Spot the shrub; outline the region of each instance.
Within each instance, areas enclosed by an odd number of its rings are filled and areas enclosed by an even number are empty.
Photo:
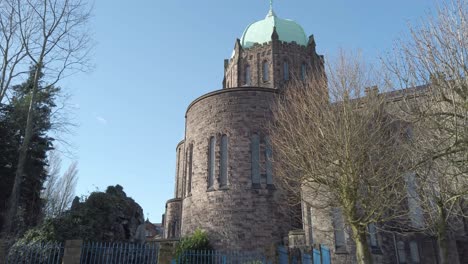
[[[211,250],[212,248],[209,242],[208,236],[205,232],[200,229],[196,229],[192,235],[182,238],[180,242],[178,244],[176,250],[176,257],[178,258],[184,254],[184,252],[190,251],[203,250]]]

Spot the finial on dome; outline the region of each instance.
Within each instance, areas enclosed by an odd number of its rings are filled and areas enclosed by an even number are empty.
[[[273,0],[270,0],[270,9],[267,15],[267,17],[276,16],[276,15],[273,10]]]

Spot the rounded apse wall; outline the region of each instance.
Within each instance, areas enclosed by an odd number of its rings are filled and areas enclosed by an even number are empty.
[[[275,89],[254,87],[241,87],[221,90],[204,95],[193,102],[188,108],[186,116],[185,154],[184,177],[186,186],[183,195],[182,226],[182,236],[191,234],[197,227],[206,230],[215,249],[244,250],[263,250],[281,242],[291,228],[291,218],[285,206],[286,202],[274,178],[269,161],[271,153],[265,127],[272,117],[271,107],[277,93]]]

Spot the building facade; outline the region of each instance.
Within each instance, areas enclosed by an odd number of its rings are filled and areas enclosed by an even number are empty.
[[[280,19],[270,7],[267,17],[248,26],[240,39],[236,40],[232,56],[224,61],[223,89],[203,95],[192,102],[187,109],[185,119],[185,138],[176,146],[176,170],[174,199],[167,201],[164,222],[164,239],[176,239],[190,234],[199,227],[207,232],[215,250],[265,251],[285,243],[290,234],[302,234],[307,247],[325,243],[330,247],[334,263],[355,263],[353,243],[343,221],[336,220],[335,213],[327,210],[315,211],[311,208],[312,201],[307,200],[307,190],[301,190],[305,198],[300,209],[291,207],[287,201],[285,192],[276,181],[272,165],[272,152],[266,127],[272,119],[272,106],[276,96],[290,81],[303,79],[312,74],[324,74],[324,57],[316,53],[316,44],[313,35],[308,37],[301,26],[291,20]],[[435,263],[434,241],[419,237],[406,237],[384,236],[373,229],[369,240],[376,263]],[[300,221],[295,217],[297,213],[303,217]]]

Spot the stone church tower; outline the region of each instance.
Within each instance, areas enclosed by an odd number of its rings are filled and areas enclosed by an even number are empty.
[[[292,79],[305,79],[307,74],[323,72],[323,57],[317,54],[313,36],[307,37],[302,27],[293,21],[279,18],[271,7],[266,18],[249,25],[242,35],[241,39],[237,39],[231,58],[226,60],[224,64],[225,71],[222,89],[204,95],[191,102],[186,112],[186,124],[185,137],[176,148],[177,161],[176,165],[175,198],[167,201],[164,224],[165,238],[177,238],[190,234],[198,227],[209,233],[210,241],[216,250],[226,249],[250,251],[267,249],[281,243],[291,229],[302,228],[300,213],[288,205],[285,194],[276,180],[272,165],[272,152],[269,142],[266,126],[272,119],[272,105],[277,94]],[[294,212],[300,216],[295,219]]]

